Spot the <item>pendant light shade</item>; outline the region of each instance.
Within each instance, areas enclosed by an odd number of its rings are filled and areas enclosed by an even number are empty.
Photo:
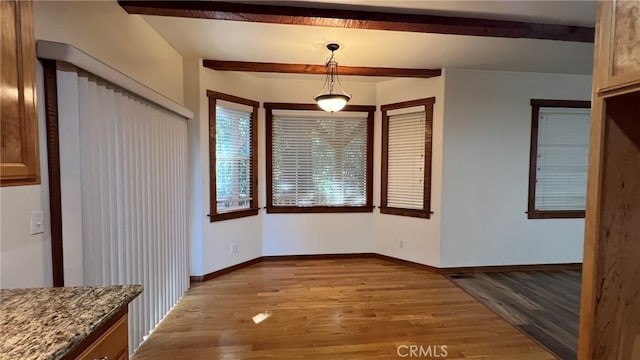
[[[328,112],[337,112],[344,108],[344,107],[351,98],[351,96],[344,91],[338,77],[338,65],[334,57],[334,52],[339,48],[339,44],[331,43],[326,46],[331,52],[331,56],[326,65],[327,73],[324,85],[319,95],[314,98],[320,108]]]
[[[342,110],[346,104],[350,99],[349,95],[335,94],[325,94],[323,95],[319,95],[315,97],[315,100],[320,107],[324,110],[328,112],[336,112]]]

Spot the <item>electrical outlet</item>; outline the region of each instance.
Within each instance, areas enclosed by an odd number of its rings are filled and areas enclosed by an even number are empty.
[[[238,250],[237,245],[237,243],[233,243],[232,245],[231,243],[231,249],[230,247],[231,253],[232,254],[236,254]]]
[[[401,240],[399,242],[399,248],[404,248],[404,242],[405,241]]]
[[[42,210],[37,210],[39,211],[35,211],[31,212],[31,235],[39,234],[44,232],[44,215]]]

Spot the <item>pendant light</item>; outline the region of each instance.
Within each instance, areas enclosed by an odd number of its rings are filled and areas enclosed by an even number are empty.
[[[326,69],[327,73],[325,81],[320,93],[320,94],[313,98],[317,103],[319,107],[328,112],[336,112],[341,110],[351,98],[343,89],[338,76],[338,64],[335,60],[334,56],[334,52],[339,49],[339,45],[335,43],[331,43],[327,45],[327,49],[331,51],[331,56],[326,64]]]

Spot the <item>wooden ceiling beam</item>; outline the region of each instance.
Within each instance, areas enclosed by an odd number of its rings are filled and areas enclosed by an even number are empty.
[[[203,66],[214,70],[229,71],[263,72],[278,73],[313,74],[326,74],[326,65],[270,63],[210,60],[204,59]],[[364,67],[344,66],[339,66],[339,75],[369,76],[388,77],[402,77],[429,78],[441,75],[441,69],[423,69],[401,68]]]
[[[407,14],[372,11],[286,6],[210,1],[133,1],[119,0],[119,5],[130,14],[151,15],[237,21],[314,26],[345,28],[462,35],[494,37],[542,39],[592,43],[594,39],[595,29],[591,27],[561,25],[499,20],[418,14]]]

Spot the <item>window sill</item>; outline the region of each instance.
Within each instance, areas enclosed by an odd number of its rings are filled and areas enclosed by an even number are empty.
[[[358,213],[373,212],[373,206],[349,207],[333,207],[329,206],[307,207],[285,206],[274,206],[270,207],[267,207],[267,213]]]
[[[430,215],[431,215],[430,211],[426,210],[405,209],[401,208],[380,207],[380,212],[383,214],[397,215],[402,216],[422,218],[426,219],[430,219]]]
[[[259,210],[260,209],[244,209],[230,212],[214,214],[209,215],[210,222],[213,222],[233,219],[251,216],[257,215]]]
[[[531,211],[527,212],[527,219],[551,219],[556,218],[560,219],[565,218],[563,219],[574,218],[585,218],[585,211],[576,210],[572,211]]]

